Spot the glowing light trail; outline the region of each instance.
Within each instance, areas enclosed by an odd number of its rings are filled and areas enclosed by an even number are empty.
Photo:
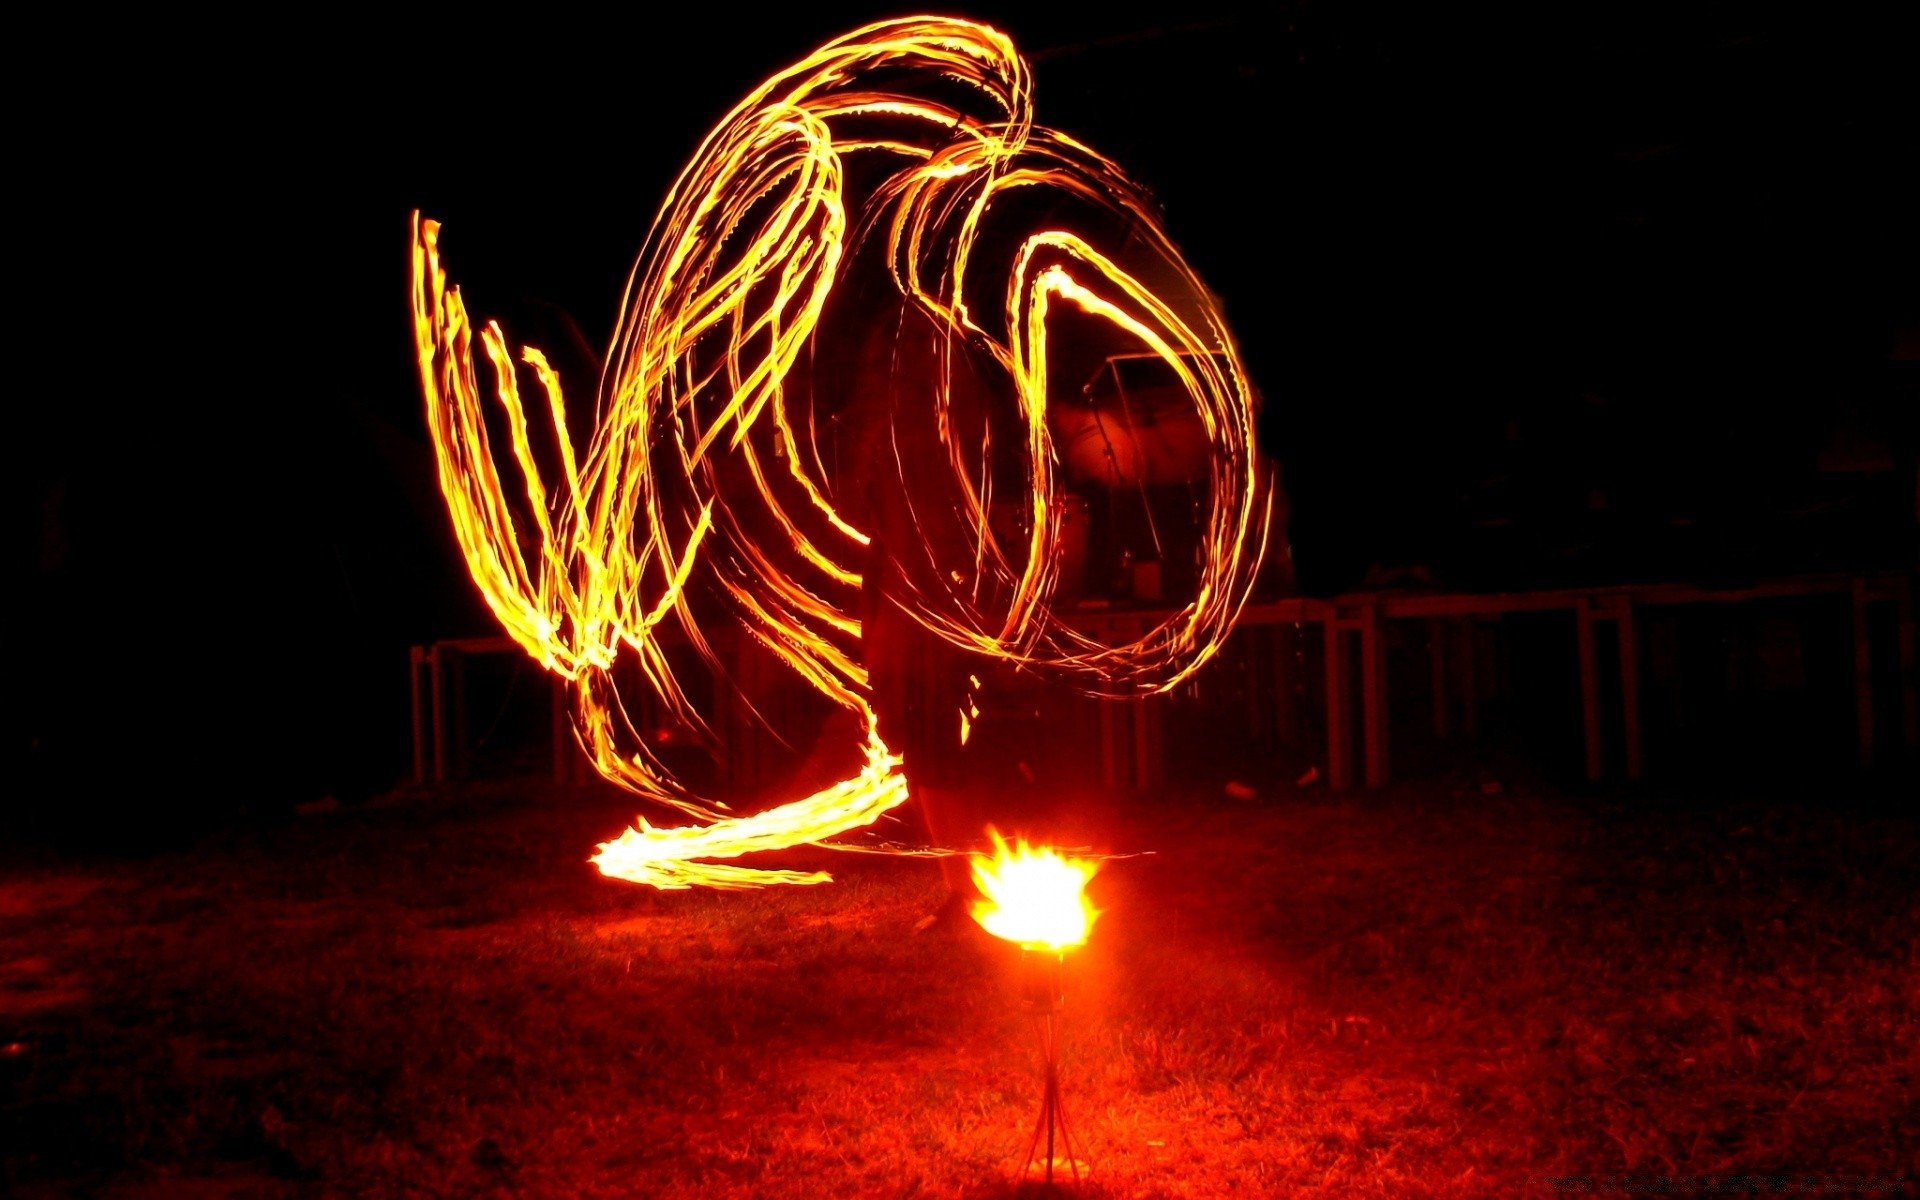
[[[918,16],[870,25],[834,40],[757,88],[711,130],[664,200],[626,287],[584,454],[571,444],[562,381],[536,349],[518,353],[542,402],[527,403],[514,351],[498,324],[477,327],[508,452],[496,447],[472,351],[477,329],[440,263],[438,224],[415,216],[412,277],[413,325],[439,480],[468,569],[499,622],[533,658],[572,684],[577,737],[602,776],[697,823],[680,829],[640,823],[599,848],[594,860],[605,874],[665,888],[821,882],[827,873],[762,870],[725,861],[747,853],[805,844],[857,848],[830,840],[870,824],[908,797],[900,762],[876,730],[856,613],[870,540],[845,479],[826,469],[798,366],[819,340],[854,335],[830,316],[829,298],[862,251],[883,265],[899,304],[1004,374],[1026,488],[1024,541],[1004,544],[989,526],[992,445],[968,440],[946,376],[915,382],[912,401],[931,408],[953,477],[945,486],[971,551],[966,569],[939,572],[940,596],[917,591],[912,617],[958,647],[1019,663],[1100,696],[1142,695],[1176,686],[1216,652],[1249,594],[1267,536],[1269,503],[1253,447],[1254,402],[1237,346],[1210,295],[1168,239],[1149,201],[1114,164],[1074,140],[1033,125],[1029,69],[1003,33],[965,20]],[[1051,314],[1065,304],[1166,363],[1191,397],[1214,450],[1200,581],[1193,601],[1133,643],[1108,646],[1075,630],[1053,611],[1061,534],[1048,406]],[[747,816],[682,784],[634,729],[612,671],[624,655],[668,723],[710,739],[708,723],[670,669],[667,641],[681,639],[719,670],[694,597],[715,597],[744,634],[861,722],[860,769],[843,783]],[[1029,212],[1035,195],[1076,207],[1112,237],[1048,227],[1010,240],[1003,226]],[[513,499],[501,466],[509,460],[519,483]]]

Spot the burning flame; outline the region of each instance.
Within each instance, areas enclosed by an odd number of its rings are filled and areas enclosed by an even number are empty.
[[[826,872],[767,871],[715,861],[804,843],[854,849],[829,839],[869,825],[908,797],[900,762],[876,730],[857,612],[870,537],[843,508],[848,485],[825,468],[809,398],[788,381],[822,329],[829,295],[861,247],[881,252],[898,301],[1002,372],[1019,430],[1001,439],[1019,453],[1028,529],[1006,546],[988,525],[992,475],[980,463],[994,449],[954,432],[947,379],[914,380],[907,401],[932,407],[949,462],[952,506],[974,552],[911,612],[930,631],[969,651],[1010,660],[1099,696],[1137,696],[1175,687],[1216,652],[1250,592],[1267,537],[1269,503],[1253,444],[1254,403],[1240,355],[1218,306],[1166,236],[1151,202],[1114,164],[1072,139],[1033,125],[1029,68],[1003,33],[965,20],[919,17],[875,23],[832,41],[754,90],[711,131],[668,193],[630,277],[597,395],[590,443],[573,446],[561,378],[536,348],[513,349],[498,323],[475,326],[440,261],[438,223],[414,216],[412,322],[438,477],[468,569],[498,621],[538,663],[571,683],[576,737],[603,777],[696,823],[680,829],[639,822],[594,855],[604,874],[665,888],[824,882]],[[1049,312],[1070,305],[1168,366],[1189,394],[1211,440],[1213,479],[1197,598],[1135,642],[1110,647],[1079,632],[1053,614],[1061,532],[1048,408]],[[628,712],[645,702],[663,723],[713,744],[711,728],[670,667],[667,642],[684,641],[719,673],[694,595],[715,599],[753,641],[862,723],[859,772],[837,785],[747,817],[685,786],[639,734]],[[1102,214],[1117,236],[1043,228],[1012,242],[982,230],[1041,194]],[[473,364],[475,339],[492,372],[490,399]],[[613,667],[622,658],[637,668],[617,687]],[[489,401],[505,419],[489,432]]]
[[[1099,868],[1094,859],[1063,857],[1051,848],[1034,849],[1020,838],[1011,850],[997,832],[988,829],[995,846],[995,855],[971,854],[972,875],[984,898],[972,902],[971,915],[990,933],[1028,949],[1045,949],[1055,952],[1083,944],[1098,913],[1084,893],[1084,887]]]

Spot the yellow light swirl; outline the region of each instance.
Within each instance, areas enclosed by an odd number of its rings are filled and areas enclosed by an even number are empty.
[[[1269,505],[1253,442],[1254,402],[1238,350],[1217,305],[1168,239],[1149,203],[1117,167],[1083,145],[1032,125],[1029,70],[1003,33],[959,19],[920,17],[875,23],[835,40],[754,90],[710,132],[665,198],[626,287],[585,454],[574,453],[561,381],[536,349],[519,353],[544,402],[539,440],[557,445],[560,477],[544,479],[512,348],[497,324],[478,329],[521,498],[510,501],[473,358],[474,326],[440,262],[437,223],[415,217],[411,290],[416,346],[439,480],[468,569],[502,627],[544,667],[571,682],[578,739],[602,776],[697,823],[662,829],[644,821],[599,848],[594,861],[605,874],[665,888],[824,882],[827,873],[766,870],[725,862],[745,853],[815,843],[867,826],[908,797],[899,762],[876,730],[856,615],[869,537],[835,500],[845,483],[823,468],[810,408],[788,391],[846,266],[864,245],[883,255],[900,303],[997,366],[1016,401],[1030,526],[1022,546],[1003,546],[988,524],[992,482],[954,425],[945,380],[923,380],[914,396],[932,407],[953,475],[948,493],[973,551],[967,571],[939,572],[941,594],[917,594],[913,617],[952,644],[1054,675],[1094,695],[1138,695],[1175,686],[1215,653],[1249,594],[1267,536]],[[1169,366],[1190,396],[1213,447],[1202,573],[1195,600],[1135,642],[1111,647],[1076,631],[1053,612],[1061,534],[1047,409],[1049,312],[1064,303],[1096,318]],[[710,737],[705,717],[676,680],[664,647],[675,636],[719,668],[691,599],[714,595],[748,635],[821,693],[861,717],[863,767],[844,782],[752,816],[686,788],[634,730],[612,672],[626,655],[667,722]],[[1130,263],[1148,262],[1162,286],[1151,287],[1087,235],[1054,228],[1027,234],[1011,251],[982,232],[1034,193],[1061,196],[1127,233]],[[884,166],[848,195],[852,157]]]

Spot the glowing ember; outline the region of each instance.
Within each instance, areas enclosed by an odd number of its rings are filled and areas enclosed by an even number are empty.
[[[602,776],[697,823],[681,829],[640,824],[600,847],[594,861],[605,874],[665,888],[822,882],[827,873],[759,870],[712,861],[829,839],[866,826],[908,798],[899,762],[876,731],[857,615],[870,537],[820,442],[812,392],[795,373],[820,344],[840,344],[874,324],[870,313],[829,314],[827,300],[861,250],[891,284],[894,304],[1001,374],[1003,434],[958,422],[947,377],[918,379],[865,402],[932,412],[946,460],[897,465],[908,484],[944,490],[902,496],[918,524],[951,511],[972,551],[910,610],[925,628],[970,652],[1007,659],[1098,696],[1137,696],[1175,687],[1216,652],[1250,592],[1267,536],[1269,499],[1253,450],[1254,403],[1240,355],[1217,304],[1165,235],[1151,201],[1113,164],[1081,144],[1032,124],[1029,69],[1002,33],[967,21],[922,17],[875,23],[836,40],[766,82],[719,121],[667,195],[631,275],[595,403],[592,441],[581,451],[571,443],[562,381],[537,349],[514,350],[497,323],[476,327],[440,264],[437,223],[415,217],[412,278],[413,326],[439,480],[468,569],[499,622],[539,663],[571,683],[577,737]],[[1168,367],[1189,396],[1209,438],[1212,479],[1203,521],[1203,568],[1194,601],[1133,643],[1109,647],[1075,630],[1051,610],[1062,555],[1057,456],[1047,419],[1050,313],[1061,307]],[[677,639],[721,671],[703,622],[714,602],[748,639],[861,720],[860,770],[842,783],[747,817],[686,787],[637,732],[630,711],[714,744],[710,724],[672,672],[665,643]],[[996,477],[985,461],[997,446],[1017,453],[1027,525],[1004,544],[988,523]],[[1082,229],[1009,230],[1062,205],[1093,216]],[[494,382],[483,390],[473,360],[476,334]],[[885,547],[893,562],[928,548]],[[503,463],[520,481],[510,500]],[[505,417],[489,431],[489,402]]]
[[[1063,857],[1050,848],[1033,849],[1021,838],[1011,850],[997,832],[989,829],[996,851],[992,858],[982,854],[971,855],[973,876],[984,897],[972,905],[972,916],[990,933],[1028,949],[1045,949],[1056,952],[1083,944],[1098,913],[1083,891],[1087,882],[1099,868],[1094,860]]]

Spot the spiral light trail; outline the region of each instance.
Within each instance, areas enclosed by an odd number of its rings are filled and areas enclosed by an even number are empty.
[[[908,797],[900,762],[877,730],[860,639],[860,591],[872,541],[845,469],[829,470],[808,372],[823,341],[857,336],[859,316],[836,316],[829,303],[860,262],[870,262],[897,304],[950,349],[988,363],[1004,387],[1025,517],[1014,539],[991,526],[997,441],[958,411],[946,372],[930,371],[891,400],[932,416],[951,476],[918,461],[903,476],[940,476],[937,488],[972,557],[913,588],[911,616],[951,644],[1061,679],[1094,696],[1138,696],[1173,687],[1215,654],[1249,594],[1267,538],[1269,502],[1253,446],[1254,400],[1238,350],[1217,304],[1168,239],[1149,200],[1115,165],[1075,140],[1032,124],[1030,70],[1003,33],[965,20],[919,17],[875,23],[832,41],[758,87],[709,133],[662,203],[625,290],[584,454],[572,445],[561,378],[536,349],[515,351],[497,323],[475,326],[440,263],[438,223],[415,216],[411,277],[415,340],[439,478],[465,562],[496,618],[529,655],[570,683],[578,739],[603,777],[694,822],[674,829],[639,821],[594,855],[603,873],[665,889],[822,882],[827,873],[754,868],[729,861],[743,854],[805,844],[858,848],[832,839],[869,825]],[[1063,308],[1165,364],[1188,394],[1213,446],[1200,575],[1192,602],[1130,644],[1108,645],[1077,631],[1054,611],[1061,535],[1055,450],[1048,426],[1049,340]],[[676,728],[711,738],[707,720],[669,666],[668,643],[686,643],[718,671],[708,598],[751,639],[833,702],[857,714],[863,734],[857,774],[821,791],[747,816],[684,785],[636,729],[628,705],[645,703]],[[1006,231],[1038,210],[1089,213],[1085,227]],[[487,398],[474,363],[475,332],[493,381]],[[903,494],[918,523],[928,507]],[[614,665],[634,664],[616,687]]]

